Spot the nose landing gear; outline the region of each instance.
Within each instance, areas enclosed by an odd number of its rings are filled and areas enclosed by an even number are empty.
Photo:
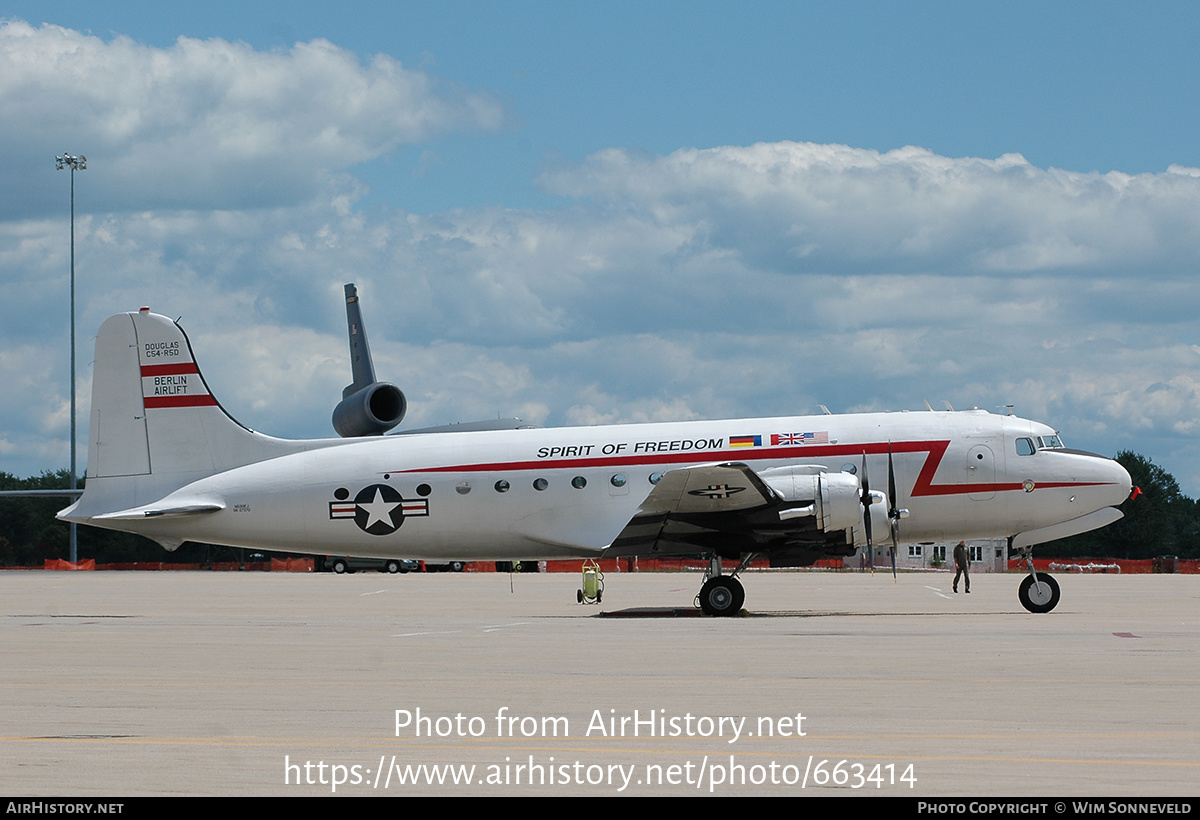
[[[1034,569],[1031,546],[1019,547],[1018,564],[1027,563],[1030,574],[1022,580],[1018,592],[1019,599],[1023,607],[1031,613],[1045,613],[1055,609],[1060,599],[1060,588],[1055,578],[1046,572],[1038,573]]]

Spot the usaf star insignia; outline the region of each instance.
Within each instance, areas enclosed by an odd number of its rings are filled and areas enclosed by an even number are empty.
[[[341,487],[334,494],[338,501],[329,502],[329,519],[353,518],[357,526],[370,535],[388,535],[397,530],[408,516],[428,516],[428,499],[403,499],[400,493],[390,486],[375,483],[359,491],[353,501],[349,501],[349,492]]]

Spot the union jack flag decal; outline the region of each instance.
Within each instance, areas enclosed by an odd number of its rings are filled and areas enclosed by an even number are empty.
[[[825,444],[829,443],[829,438],[827,430],[820,432],[771,434],[771,444],[774,446],[785,446],[809,444]]]

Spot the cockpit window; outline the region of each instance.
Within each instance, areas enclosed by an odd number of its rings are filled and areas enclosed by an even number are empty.
[[[1044,436],[1037,439],[1039,447],[1042,447],[1052,449],[1061,449],[1065,447],[1057,435],[1052,435],[1050,436]]]
[[[1017,455],[1022,456],[1026,456],[1034,454],[1035,450],[1034,445],[1032,440],[1028,438],[1018,438],[1016,441],[1016,447]]]

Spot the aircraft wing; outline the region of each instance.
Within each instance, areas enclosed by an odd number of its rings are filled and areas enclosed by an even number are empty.
[[[747,465],[742,463],[710,463],[667,472],[643,502],[638,511],[604,553],[605,557],[662,554],[692,554],[712,550],[725,554],[759,550],[770,540],[786,539],[786,531],[798,526],[781,522],[778,512],[785,502]]]

